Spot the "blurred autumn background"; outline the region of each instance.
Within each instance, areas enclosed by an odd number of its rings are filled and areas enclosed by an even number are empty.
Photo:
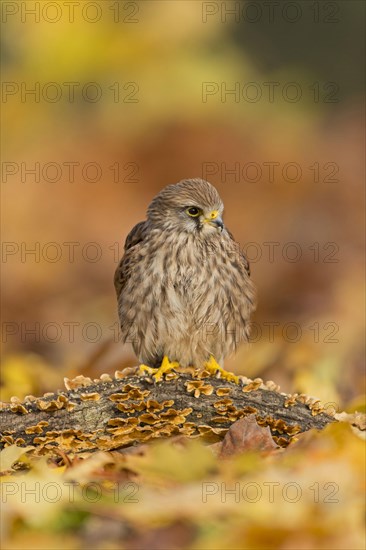
[[[327,7],[318,2],[318,13],[305,2],[296,4],[297,9],[277,9],[271,17],[263,2],[238,12],[236,4],[185,2],[99,2],[99,9],[77,5],[74,12],[44,4],[36,24],[36,15],[9,12],[3,28],[3,124],[8,138],[3,146],[2,219],[3,259],[2,307],[4,399],[9,398],[7,377],[17,379],[10,391],[19,395],[59,387],[64,373],[95,375],[137,362],[130,348],[119,343],[113,276],[126,236],[134,224],[143,219],[150,200],[164,186],[187,177],[206,177],[217,187],[225,203],[226,222],[251,260],[252,276],[258,288],[259,304],[254,321],[252,346],[241,350],[228,367],[245,374],[273,378],[287,390],[306,392],[343,405],[359,395],[362,383],[363,333],[363,212],[362,189],[364,158],[362,135],[363,91],[362,34],[364,6],[359,2],[337,3]],[[112,344],[99,361],[104,342],[112,338]]]
[[[188,177],[204,177],[216,186],[225,202],[225,222],[251,260],[252,277],[258,288],[259,302],[253,325],[253,343],[227,362],[227,369],[253,377],[275,380],[284,391],[309,393],[350,412],[360,406],[364,385],[364,213],[363,190],[364,166],[364,3],[360,1],[275,3],[270,9],[268,2],[205,2],[165,1],[107,2],[53,2],[27,3],[3,2],[2,54],[3,70],[2,122],[6,137],[2,152],[2,400],[61,388],[63,377],[81,374],[92,377],[137,363],[130,346],[118,343],[118,319],[112,278],[130,228],[143,219],[150,200],[162,187]]]

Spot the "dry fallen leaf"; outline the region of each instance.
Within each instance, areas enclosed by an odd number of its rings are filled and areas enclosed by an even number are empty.
[[[0,451],[0,471],[3,472],[11,470],[13,464],[19,460],[26,453],[34,448],[33,446],[19,447],[15,445],[10,446]]]
[[[229,429],[223,441],[221,450],[220,457],[228,457],[232,455],[242,453],[248,451],[269,451],[277,448],[277,446],[274,442],[269,427],[261,427],[257,424],[255,415],[250,415],[235,422]]]
[[[345,412],[339,413],[335,415],[336,420],[340,422],[345,422],[351,424],[352,430],[356,435],[362,439],[366,439],[366,414],[355,411],[357,412],[349,414]]]

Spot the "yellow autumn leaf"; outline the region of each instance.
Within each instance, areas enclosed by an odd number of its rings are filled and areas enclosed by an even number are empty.
[[[0,451],[0,471],[3,472],[11,470],[13,464],[18,461],[21,457],[34,448],[34,446],[20,447],[14,445],[5,448]]]

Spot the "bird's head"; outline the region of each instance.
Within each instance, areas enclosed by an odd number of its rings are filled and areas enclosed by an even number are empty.
[[[224,207],[221,199],[216,189],[207,181],[200,179],[188,179],[166,187],[154,198],[149,207],[147,212],[149,221],[156,227],[160,227],[163,229],[175,229],[191,233],[198,233],[203,236],[212,236],[222,231],[224,228],[222,217]]]

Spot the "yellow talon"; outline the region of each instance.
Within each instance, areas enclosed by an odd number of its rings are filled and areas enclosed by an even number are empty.
[[[153,374],[156,381],[159,381],[163,376],[163,374],[169,372],[180,365],[179,364],[178,362],[170,362],[167,356],[164,356],[160,367],[158,368],[149,367],[149,366],[143,364],[139,366],[141,372],[145,371],[149,374]]]
[[[144,364],[141,364],[139,367],[139,369],[140,373],[145,372],[146,372],[151,375],[152,374],[154,374],[158,369],[150,367]]]
[[[212,355],[211,354],[209,361],[204,363],[205,368],[212,374],[216,374],[216,372],[220,372],[221,376],[221,378],[231,381],[237,384],[239,384],[239,377],[234,374],[223,369],[216,361]]]

